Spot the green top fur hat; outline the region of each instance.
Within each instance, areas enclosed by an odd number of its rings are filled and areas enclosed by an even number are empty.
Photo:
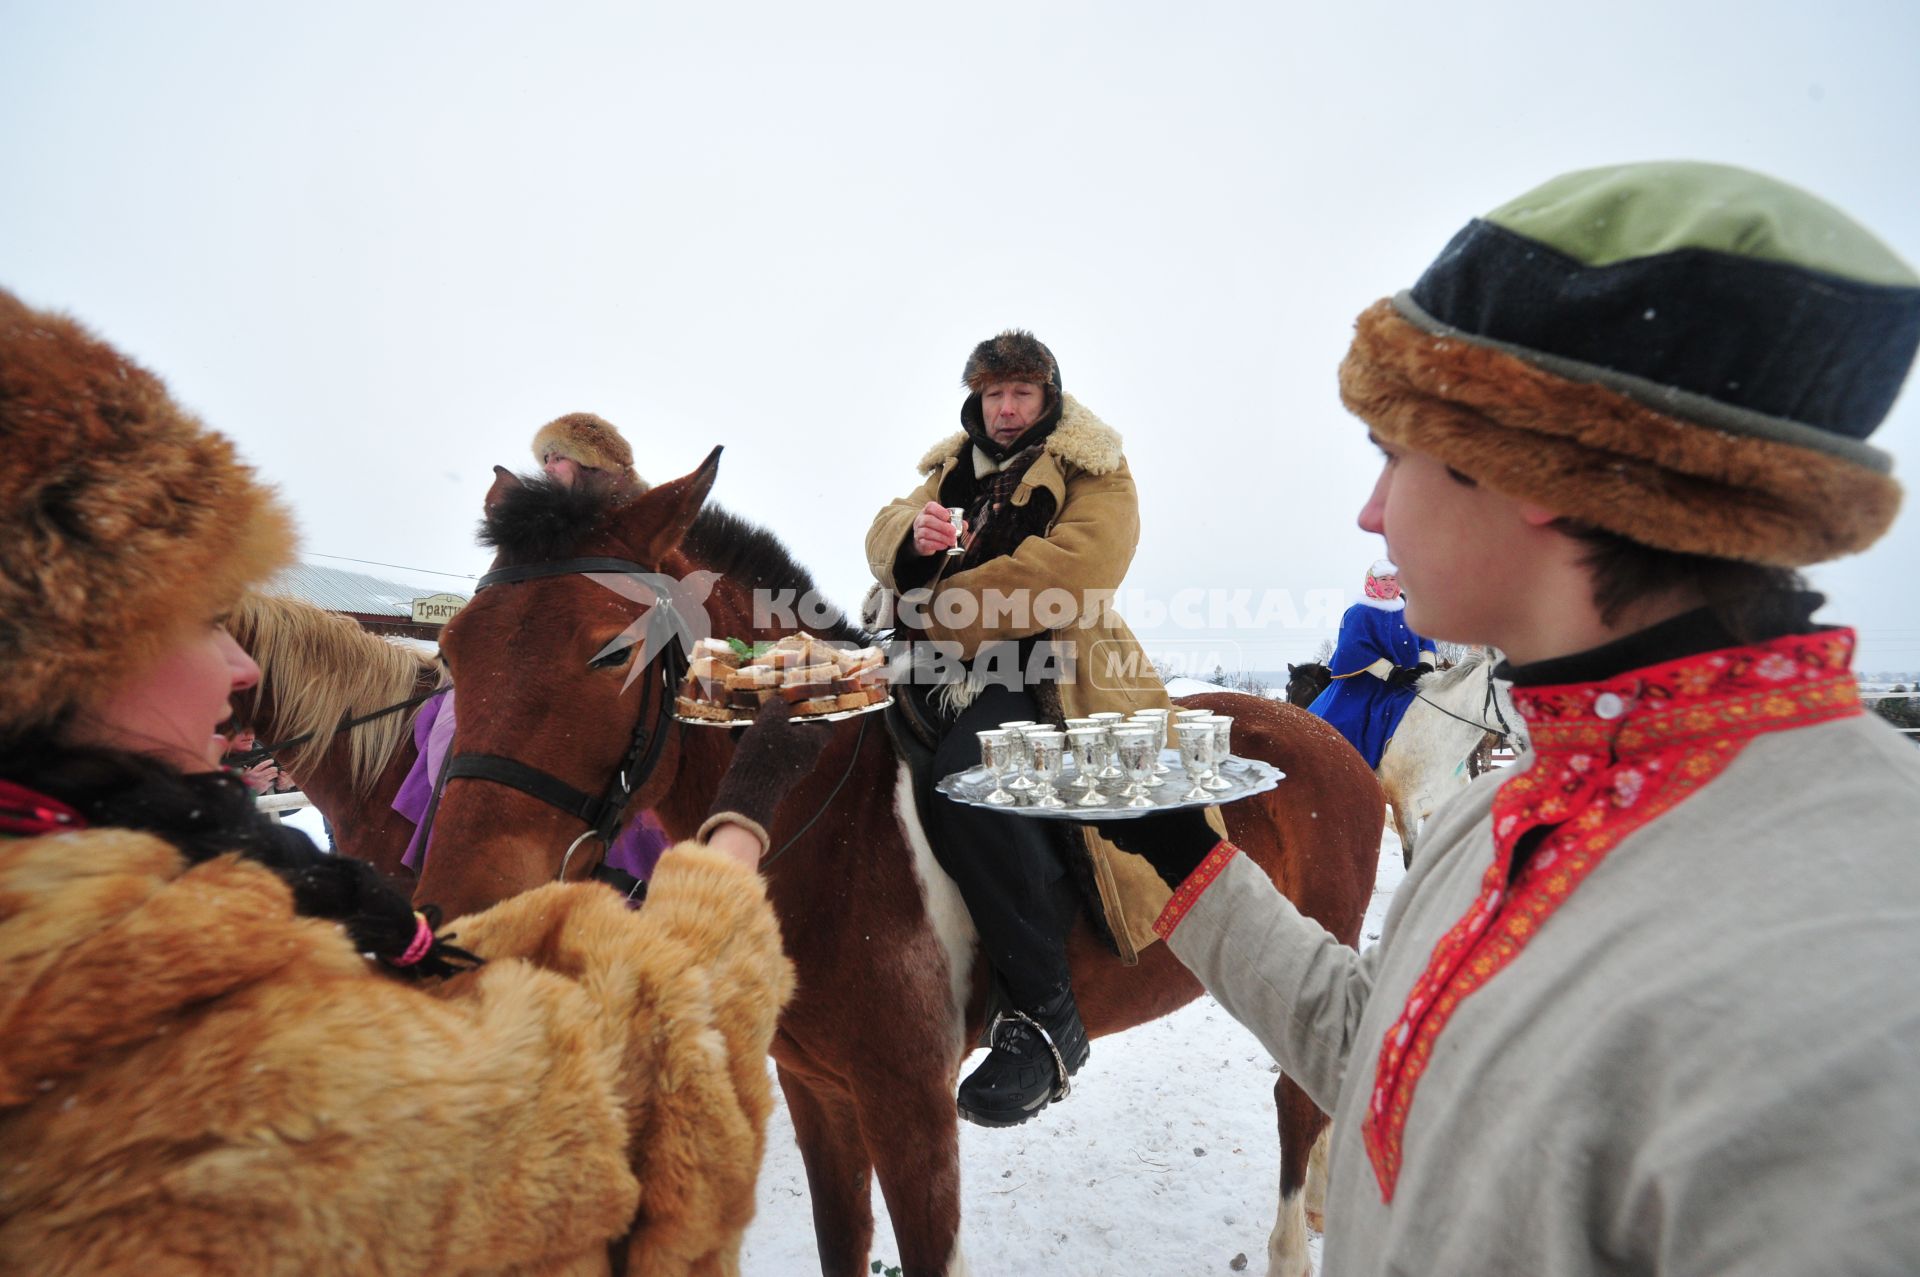
[[[1427,453],[1491,488],[1652,547],[1780,566],[1800,566],[1864,549],[1888,528],[1901,500],[1888,455],[1863,442],[1885,417],[1920,347],[1920,278],[1876,238],[1830,205],[1772,178],[1727,166],[1671,161],[1568,173],[1474,221],[1458,233],[1413,288],[1364,311],[1340,375],[1343,400],[1383,440]]]
[[[245,588],[265,580],[292,558],[293,532],[287,512],[223,436],[209,430],[172,400],[161,381],[67,318],[34,309],[0,289],[0,735],[51,724],[70,707],[87,703],[165,653],[187,631],[211,622],[234,606]]]

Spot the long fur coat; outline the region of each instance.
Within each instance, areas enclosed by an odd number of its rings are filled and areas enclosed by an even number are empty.
[[[0,1271],[10,1273],[605,1274],[612,1243],[626,1235],[631,1273],[732,1273],[752,1202],[771,1102],[764,1055],[793,980],[759,876],[694,843],[666,854],[639,914],[601,885],[550,885],[453,924],[459,941],[491,961],[434,988],[396,981],[356,953],[335,924],[294,915],[287,886],[265,869],[231,856],[190,867],[170,845],[141,833],[101,830],[0,841]]]

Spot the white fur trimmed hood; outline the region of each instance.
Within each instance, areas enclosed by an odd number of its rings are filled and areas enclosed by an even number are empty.
[[[1070,394],[1062,394],[1061,420],[1045,441],[1045,450],[1059,461],[1091,475],[1105,475],[1117,469],[1123,462],[1123,442],[1120,433],[1100,419]],[[970,446],[967,435],[962,431],[954,433],[930,448],[916,466],[923,473],[931,473]]]

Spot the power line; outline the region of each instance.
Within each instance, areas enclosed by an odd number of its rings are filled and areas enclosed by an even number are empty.
[[[407,565],[401,565],[344,556],[332,555],[314,551],[302,552],[311,556],[370,565],[443,576],[464,580],[477,580],[473,574],[451,573],[433,569],[424,569]]]

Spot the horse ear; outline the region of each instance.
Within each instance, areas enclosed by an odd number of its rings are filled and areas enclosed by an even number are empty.
[[[640,562],[656,566],[678,546],[699,513],[716,479],[722,447],[716,446],[694,472],[652,488],[633,501],[624,514],[628,544]]]
[[[516,474],[496,464],[493,468],[496,478],[485,498],[484,511],[489,516],[493,515],[499,503],[510,493],[525,487],[524,482]]]

